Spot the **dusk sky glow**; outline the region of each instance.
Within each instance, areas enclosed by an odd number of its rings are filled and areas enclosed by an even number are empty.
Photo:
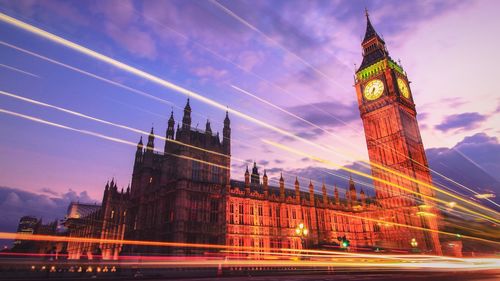
[[[208,117],[213,131],[221,134],[226,107],[267,123],[267,128],[230,112],[232,135],[232,179],[242,179],[246,164],[239,160],[254,161],[274,179],[283,170],[289,188],[295,175],[302,177],[301,187],[306,188],[310,177],[318,184],[326,177],[329,185],[340,180],[330,173],[311,173],[312,168],[330,167],[279,149],[262,140],[269,140],[344,165],[359,165],[359,161],[369,161],[353,83],[355,67],[361,63],[361,40],[366,28],[365,5],[376,30],[382,35],[392,58],[400,60],[411,81],[411,89],[417,106],[420,129],[425,147],[438,155],[456,147],[467,161],[499,182],[500,156],[494,152],[500,150],[500,95],[495,85],[500,61],[497,51],[500,41],[499,1],[140,1],[1,1],[0,12],[203,96],[222,105],[219,109],[190,96],[194,126],[203,130]],[[168,119],[173,109],[176,124],[182,117],[182,110],[188,96],[1,21],[0,26],[0,91],[12,95],[0,94],[0,185],[52,197],[100,201],[105,183],[114,177],[120,187],[126,188],[130,181],[135,150],[132,146],[19,118],[5,112],[14,112],[137,144],[140,133],[13,97],[18,96],[146,132],[153,126],[156,134],[164,138]],[[272,130],[270,125],[319,145],[331,147],[333,151],[328,152]],[[17,199],[10,196],[0,199],[0,207],[7,208]],[[155,147],[162,149],[164,141],[156,137]],[[471,194],[465,189],[456,187],[463,194]],[[453,174],[445,174],[462,184]]]

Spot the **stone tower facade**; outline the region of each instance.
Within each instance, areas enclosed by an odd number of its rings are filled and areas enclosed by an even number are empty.
[[[438,234],[432,231],[438,230],[438,221],[439,213],[432,199],[435,195],[431,187],[432,181],[416,117],[417,113],[410,87],[408,78],[403,68],[390,57],[384,41],[376,32],[367,14],[367,27],[362,45],[363,51],[363,60],[356,73],[355,84],[360,113],[363,122],[369,157],[372,167],[372,175],[387,182],[375,180],[376,198],[382,208],[382,217],[390,218],[396,222],[430,229],[430,232],[412,229],[397,229],[393,227],[383,228],[386,237],[394,237],[392,241],[396,247],[406,246],[411,238],[415,238],[427,248],[437,254],[441,253]]]

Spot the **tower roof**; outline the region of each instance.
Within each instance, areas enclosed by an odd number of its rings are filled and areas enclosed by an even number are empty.
[[[367,11],[366,12],[366,18],[367,22],[365,34],[364,38],[362,42],[363,52],[363,60],[358,70],[359,71],[385,58],[389,57],[389,54],[385,46],[385,42],[378,34],[375,30],[372,24]]]
[[[373,26],[371,22],[369,16],[368,11],[369,10],[365,9],[365,13],[367,21],[367,24],[365,34],[363,41],[363,44],[374,37],[378,37],[379,40],[383,42],[384,42],[382,38],[378,35]]]

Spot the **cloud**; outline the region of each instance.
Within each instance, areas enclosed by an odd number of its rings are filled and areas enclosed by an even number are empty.
[[[19,220],[22,216],[29,215],[34,216],[38,218],[42,218],[44,222],[52,221],[57,218],[62,219],[66,214],[69,203],[73,201],[78,201],[88,203],[95,203],[96,201],[88,196],[86,190],[78,193],[70,189],[65,193],[59,196],[49,195],[45,193],[55,193],[49,188],[45,188],[43,193],[39,194],[14,188],[0,186],[0,214],[0,231],[5,232],[9,232],[16,231]]]
[[[298,115],[308,121],[322,127],[330,128],[342,126],[352,121],[359,119],[359,112],[357,103],[354,102],[347,105],[337,102],[319,102],[317,103],[313,103],[296,106],[289,108],[290,111]],[[293,126],[304,127],[310,127],[310,125],[301,121],[295,121]]]
[[[157,47],[152,35],[147,27],[142,27],[142,22],[139,17],[135,6],[131,1],[115,0],[111,0],[109,1],[99,1],[90,9],[94,14],[102,16],[104,29],[105,33],[117,43],[121,46],[126,48],[131,54],[150,59],[156,58],[157,54]]]
[[[500,198],[498,195],[500,191],[500,176],[498,172],[500,169],[500,144],[496,138],[490,137],[483,133],[481,133],[465,138],[452,148],[435,148],[427,149],[426,152],[429,164],[432,169],[457,182],[480,193],[492,193],[497,195],[494,201],[500,204]],[[437,175],[433,175],[433,179],[435,183],[439,183],[451,188],[462,194],[474,195],[466,190]],[[486,204],[488,202],[481,202]]]
[[[442,122],[442,123],[435,126],[436,129],[441,131],[446,132],[453,129],[468,130],[474,129],[478,127],[484,121],[488,118],[488,116],[480,114],[476,112],[467,112],[469,113],[464,113],[451,115],[447,116]]]
[[[192,70],[193,73],[199,77],[202,78],[219,79],[224,77],[229,73],[225,70],[223,70],[217,69],[211,66],[204,66],[202,67],[197,67]]]
[[[259,162],[258,160],[258,165],[265,166],[267,166],[269,163],[269,161],[265,160],[260,160]]]
[[[44,188],[40,189],[40,191],[49,195],[55,196],[59,196],[59,193],[49,188]]]

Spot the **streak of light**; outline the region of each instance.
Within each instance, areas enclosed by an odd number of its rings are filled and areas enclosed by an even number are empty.
[[[235,19],[241,23],[262,36],[269,42],[277,46],[283,50],[290,55],[294,57],[305,65],[324,78],[328,81],[345,90],[349,90],[345,86],[332,79],[326,74],[308,62],[304,59],[287,48],[272,38],[270,37],[253,25],[239,16],[231,10],[217,1],[218,0],[210,0],[210,2]]]
[[[327,80],[335,84],[345,90],[347,90],[344,86],[335,81],[331,79],[324,73],[296,54],[285,47],[275,40],[268,36],[263,32],[253,25],[239,16],[231,10],[217,1],[218,0],[210,0],[214,5],[218,7],[227,14],[234,18],[241,23],[252,30],[263,36],[267,40],[285,51],[297,59]],[[428,169],[447,180],[476,194],[478,193],[471,189],[436,171],[432,170],[428,167],[425,167]],[[485,170],[476,163],[467,157],[457,150],[458,153],[475,165],[484,171]],[[337,120],[347,125],[346,123],[332,115],[328,114]],[[497,206],[500,206],[500,205],[491,200],[486,199]],[[422,166],[422,164],[418,162],[413,159],[409,159],[412,161]],[[263,102],[265,101],[253,95],[251,95]],[[388,148],[393,150],[399,153],[399,152],[389,147]],[[264,102],[270,105],[270,103]],[[301,118],[299,118],[303,121],[305,121]],[[311,122],[306,121],[309,124]],[[235,86],[231,85],[233,88]],[[408,158],[405,154],[404,156]]]
[[[0,113],[2,113],[18,117],[43,124],[84,134],[96,137],[115,142],[125,144],[136,147],[138,145],[129,141],[117,138],[86,130],[79,129],[64,125],[48,121],[42,119],[27,115],[3,109],[0,108]],[[212,166],[218,167],[224,169],[230,169],[225,166],[202,160],[186,156],[163,152],[155,149],[156,152],[162,153],[176,157],[205,164]]]
[[[0,40],[0,44],[41,59],[63,67],[93,78],[113,85],[122,88],[140,95],[168,105],[175,106],[174,104],[168,101],[154,96],[145,92],[125,85],[105,78],[97,75],[58,61],[39,54],[30,51],[8,43]],[[1,19],[1,13],[0,15],[0,21]]]
[[[488,193],[484,194],[478,194],[474,196],[479,199],[490,198],[494,198],[496,197],[495,194]]]
[[[51,108],[73,115],[108,125],[116,127],[134,132],[145,135],[150,134],[148,132],[134,128],[124,125],[115,123],[83,114],[82,113],[56,106],[20,96],[0,90],[0,94],[4,95],[30,103],[42,106]],[[154,136],[165,141],[173,143],[195,149],[205,152],[229,158],[230,156],[214,151],[195,146],[188,144],[175,140],[166,138],[159,135]]]
[[[320,158],[292,148],[266,139],[262,139],[263,142],[286,151],[299,155],[306,157],[315,161],[339,168],[346,171],[381,182],[382,183],[398,188],[410,193],[417,194],[427,199],[442,203],[446,205],[448,202],[444,200],[423,194],[393,183],[389,181],[352,169],[338,164],[331,161]],[[474,211],[466,208],[462,206],[458,205],[456,207],[465,211],[475,214],[493,221],[498,223],[500,221],[496,219],[491,217]]]
[[[212,3],[217,6],[221,9],[226,13],[234,18],[247,27],[263,36],[267,40],[271,42],[284,50],[288,53],[295,57],[319,74],[328,80],[335,83],[337,86],[341,86],[344,89],[343,85],[339,84],[335,81],[330,79],[327,75],[320,71],[309,63],[277,42],[271,38],[254,26],[220,3],[216,0],[211,0]],[[230,85],[231,87],[252,97],[281,111],[293,116],[298,119],[310,125],[320,129],[326,132],[331,135],[336,137],[337,136],[324,129],[302,118],[271,103],[233,85]],[[383,146],[387,149],[393,150],[398,154],[402,155],[407,158],[413,162],[428,169],[447,180],[474,193],[476,192],[466,187],[450,178],[431,169],[412,159],[396,150],[382,144],[377,144]],[[330,116],[336,120],[352,128],[352,127],[342,120],[328,113],[326,114]],[[282,90],[289,94],[289,92],[279,86],[275,86]],[[319,108],[313,107],[323,112],[326,112]],[[495,205],[500,206],[493,201],[489,200],[495,204]]]
[[[39,78],[41,77],[37,75],[30,72],[19,69],[8,65],[2,64],[0,62],[0,66],[1,66],[10,70],[21,73],[27,75],[37,78]]]
[[[72,66],[50,58],[19,47],[2,41],[0,41],[0,44],[14,49],[27,54],[34,56],[38,58],[55,64],[61,66],[79,73],[99,80],[127,90],[145,97],[150,98],[163,103],[171,105],[177,108],[182,109],[182,108],[177,106],[166,100],[158,98],[145,92],[135,89],[114,81],[105,78]],[[241,159],[232,156],[232,160],[234,160],[248,164],[252,164],[251,162]],[[139,131],[141,130],[134,129],[134,131],[148,135],[150,132]],[[301,178],[306,179],[306,178],[288,172],[286,173]],[[105,121],[103,122],[108,124],[111,122]],[[235,139],[230,139],[233,141],[239,142]],[[331,174],[340,177],[342,177],[333,173]],[[83,113],[78,116],[82,117]],[[166,139],[159,136],[159,138]],[[250,144],[245,143],[246,146]],[[207,116],[199,115],[205,117]],[[150,112],[148,113],[155,114]]]
[[[60,37],[34,26],[18,20],[0,12],[0,20],[24,30],[30,32],[64,46],[120,69],[170,89],[196,99],[202,102],[222,110],[226,110],[239,117],[246,120],[282,134],[304,142],[314,146],[324,149],[324,147],[300,137],[285,130],[269,124],[268,123],[231,108],[227,108],[223,105],[209,98],[151,74],[116,60],[97,52]],[[497,212],[473,202],[468,202],[479,208],[493,212]],[[358,174],[371,177],[370,175],[358,172]],[[476,213],[464,207],[459,207],[465,210]],[[384,167],[380,169],[391,170]],[[462,202],[464,199],[457,197]],[[401,177],[407,177],[405,174]],[[427,184],[422,182],[423,186]],[[488,216],[480,214],[483,216]]]
[[[481,205],[451,193],[427,183],[408,176],[395,170],[390,169],[382,165],[372,162],[361,159],[360,161],[367,167],[371,165],[411,181],[425,186],[442,193],[477,207],[496,213],[495,211],[485,207]],[[231,85],[232,88],[253,98],[286,114],[320,130],[324,132],[333,137],[338,138],[338,136],[323,128],[295,114],[249,92],[236,86]],[[327,146],[329,152],[336,152]],[[350,157],[355,157],[345,152],[344,151],[344,155],[348,155]],[[420,193],[416,193],[416,194],[424,195]],[[420,163],[416,162],[417,163],[421,165]]]
[[[107,239],[83,237],[77,237],[35,234],[23,234],[12,232],[0,232],[0,239],[24,240],[29,241],[48,241],[59,242],[82,243],[111,244],[146,246],[171,247],[184,247],[210,249],[219,249],[229,251],[253,251],[257,254],[261,251],[256,251],[257,249],[265,251],[267,250],[271,250],[271,248],[258,248],[247,246],[237,246],[213,244],[193,243],[155,241],[133,240]],[[296,256],[300,256],[305,253],[310,254],[318,254],[317,257],[332,256],[346,256],[354,258],[356,257],[361,258],[392,259],[399,260],[406,257],[413,257],[433,259],[433,260],[440,259],[463,261],[463,258],[443,257],[439,256],[419,255],[389,255],[358,253],[354,253],[320,250],[294,249],[282,248],[277,250],[286,252],[297,253]]]
[[[51,108],[69,114],[101,123],[123,129],[142,134],[147,136],[150,133],[148,132],[124,125],[115,123],[91,116],[78,112],[57,106],[24,97],[0,90],[0,95],[4,95],[13,98],[37,105]],[[234,157],[231,157],[221,153],[184,143],[176,140],[170,139],[157,135],[155,137],[163,140],[169,142],[184,146],[205,152],[221,156],[244,163],[251,164],[251,163],[245,160]],[[307,179],[304,177],[298,177],[305,180]],[[303,191],[307,191],[305,187]]]

